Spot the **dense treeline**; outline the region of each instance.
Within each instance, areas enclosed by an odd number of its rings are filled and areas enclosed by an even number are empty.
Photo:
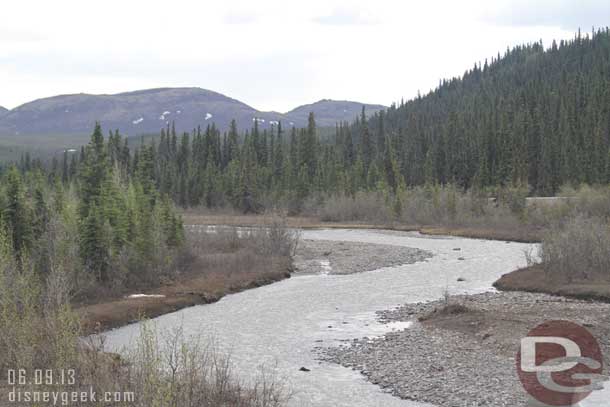
[[[105,352],[103,335],[86,337],[89,333],[102,331],[111,326],[189,306],[198,301],[207,302],[226,294],[284,279],[299,237],[277,218],[265,228],[240,233],[236,228],[217,229],[216,233],[202,233],[203,229],[190,230],[188,236],[169,196],[158,190],[159,171],[157,148],[143,144],[133,152],[117,131],[105,139],[97,124],[88,145],[77,151],[65,151],[63,157],[49,165],[24,155],[20,163],[0,168],[0,379],[5,380],[7,373],[18,369],[24,371],[75,372],[71,383],[22,383],[11,389],[19,395],[53,392],[57,394],[96,393],[129,394],[128,399],[113,404],[128,406],[283,406],[290,395],[273,374],[261,368],[261,375],[248,387],[230,371],[230,360],[212,346],[182,336],[180,331],[159,335],[145,324],[132,352],[123,352],[120,359]],[[156,300],[122,299],[125,293],[161,291],[163,298]],[[90,399],[89,404],[99,406],[108,404]]]
[[[221,133],[213,124],[179,136],[169,125],[152,143],[142,143],[132,152],[118,133],[111,134],[105,155],[116,177],[137,179],[143,194],[149,194],[156,189],[182,206],[231,206],[249,213],[278,205],[299,212],[308,200],[334,195],[355,197],[361,191],[381,191],[397,212],[402,208],[401,192],[411,187],[425,185],[453,185],[463,190],[517,187],[532,194],[554,194],[565,184],[605,184],[610,182],[610,31],[606,29],[556,44],[545,50],[541,43],[517,47],[483,64],[477,64],[461,78],[442,82],[434,92],[366,118],[365,112],[353,123],[338,123],[334,135],[321,137],[312,114],[307,129],[284,129],[280,123],[270,130],[260,130],[256,120],[249,131],[239,133],[234,121],[227,132]],[[65,152],[62,160],[54,160],[51,175],[67,183],[74,179],[80,165],[87,160],[87,150],[79,153]],[[26,155],[21,162],[22,169],[30,167],[33,163]],[[86,196],[80,214],[90,210]],[[112,187],[112,176],[104,181]],[[120,247],[123,236],[116,241]],[[92,225],[99,221],[91,218]]]
[[[255,120],[252,130],[240,134],[234,122],[224,135],[213,125],[179,136],[169,125],[152,144],[141,145],[133,155],[117,133],[109,137],[108,158],[122,173],[139,179],[143,192],[148,193],[156,187],[182,206],[232,206],[248,212],[279,204],[298,212],[307,198],[334,195],[354,196],[361,191],[381,191],[389,197],[401,196],[400,191],[419,185],[454,185],[462,189],[478,188],[520,187],[534,194],[554,194],[564,184],[604,184],[610,182],[610,33],[607,29],[584,36],[580,33],[571,41],[563,41],[545,50],[541,43],[517,47],[483,64],[478,64],[461,78],[442,82],[438,88],[426,96],[401,104],[367,118],[364,113],[353,123],[338,123],[334,136],[321,138],[312,114],[306,129],[284,129],[280,124],[270,130],[260,130]],[[62,179],[72,179],[83,155],[66,153],[62,162],[54,162],[54,172]],[[400,211],[401,202],[392,199],[392,204]],[[150,179],[143,179],[141,173],[150,174]]]
[[[579,32],[573,40],[554,43],[546,51],[541,43],[517,47],[482,65],[478,64],[461,78],[442,82],[439,87],[428,95],[391,108],[384,114],[377,115],[371,122],[377,155],[383,150],[384,134],[391,134],[391,141],[398,152],[400,170],[408,186],[427,182],[454,183],[463,187],[499,185],[529,185],[535,193],[552,194],[563,184],[599,184],[610,182],[610,31],[606,29],[584,36]]]
[[[181,218],[175,214],[170,197],[159,193],[155,187],[152,157],[143,150],[136,162],[130,159],[131,153],[119,134],[115,133],[106,141],[98,124],[88,145],[70,158],[67,151],[61,170],[55,164],[52,170],[45,169],[39,161],[32,161],[26,155],[18,166],[13,166],[0,170],[0,243],[6,243],[4,255],[12,257],[20,269],[29,268],[45,278],[54,271],[64,274],[73,295],[101,286],[126,286],[154,281],[170,269],[176,253],[184,239]]]

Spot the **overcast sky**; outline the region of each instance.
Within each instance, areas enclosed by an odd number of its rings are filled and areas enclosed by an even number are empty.
[[[482,61],[513,45],[542,40],[548,45],[554,39],[569,39],[580,26],[585,32],[610,23],[610,4],[609,0],[445,0],[408,1],[404,0],[306,0],[211,1],[203,0],[106,0],[102,1],[66,0],[21,0],[3,2],[0,24],[0,105],[11,108],[36,98],[69,93],[110,93],[154,87],[196,86],[217,91],[245,102],[261,110],[287,111],[298,105],[326,98],[385,104],[426,92],[444,78],[460,75],[477,61]]]

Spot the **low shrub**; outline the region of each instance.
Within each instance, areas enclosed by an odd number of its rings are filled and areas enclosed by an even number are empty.
[[[239,379],[233,371],[230,357],[218,350],[213,340],[204,341],[200,338],[186,337],[181,327],[160,334],[145,320],[141,325],[138,338],[133,348],[126,350],[123,358],[109,359],[104,352],[104,337],[90,338],[87,343],[87,352],[82,352],[80,386],[92,385],[101,391],[133,392],[136,401],[124,404],[138,407],[161,406],[184,407],[190,406],[207,407],[229,406],[242,407],[280,407],[285,405],[292,395],[283,382],[268,369],[263,366],[253,380],[246,382]]]
[[[310,201],[306,213],[317,216],[323,221],[334,222],[375,222],[386,223],[390,222],[395,218],[391,210],[388,206],[382,193],[376,192],[369,192],[359,191],[355,196],[337,195],[326,197],[320,205],[318,202]],[[311,205],[313,202],[320,206]]]
[[[555,279],[561,279],[568,282],[599,280],[610,281],[610,227],[604,219],[596,218],[587,218],[580,216],[563,224],[554,226],[545,234],[541,247],[541,257],[545,271]]]

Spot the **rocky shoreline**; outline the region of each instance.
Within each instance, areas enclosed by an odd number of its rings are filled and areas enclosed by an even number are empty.
[[[432,257],[432,253],[420,249],[389,245],[341,241],[319,240],[303,240],[299,244],[294,260],[295,272],[310,274],[350,274],[375,270],[380,268],[396,266],[423,261]]]
[[[610,360],[610,304],[587,302],[539,294],[515,292],[503,292],[464,296],[456,296],[429,303],[408,304],[393,310],[378,312],[380,322],[413,321],[412,327],[403,331],[389,333],[380,338],[365,338],[356,340],[345,346],[319,349],[320,359],[360,371],[369,380],[400,398],[430,403],[442,407],[471,406],[526,406],[526,396],[515,372],[515,358],[521,338],[532,328],[545,321],[559,319],[572,321],[587,327],[598,340],[605,356],[606,374]]]

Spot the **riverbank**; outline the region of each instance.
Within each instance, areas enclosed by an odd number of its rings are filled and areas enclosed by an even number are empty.
[[[116,298],[107,299],[77,307],[85,333],[92,333],[115,328],[135,322],[143,318],[152,318],[193,306],[214,303],[227,295],[274,283],[290,277],[293,272],[304,274],[350,274],[423,261],[431,257],[431,253],[427,251],[393,245],[337,241],[300,239],[293,259],[288,256],[261,256],[249,251],[235,251],[226,249],[226,244],[214,244],[204,250],[200,250],[200,255],[189,260],[188,266],[184,271],[161,285],[140,291],[133,291]],[[192,227],[188,228],[190,240],[202,236],[218,236],[218,233],[207,234],[196,228]],[[223,237],[222,234],[230,233],[231,227],[221,230],[219,239],[235,239],[235,237]]]
[[[435,225],[410,225],[397,222],[385,223],[350,222],[326,222],[314,217],[286,217],[286,223],[289,227],[303,229],[379,229],[401,231],[417,231],[423,234],[452,236],[486,240],[500,240],[524,243],[535,243],[540,242],[542,235],[542,229],[533,226],[503,227],[482,227]],[[269,220],[268,216],[262,215],[234,215],[212,214],[202,214],[194,212],[186,212],[182,215],[186,225],[224,225],[240,227],[250,227],[263,225]]]
[[[237,274],[225,273],[202,273],[202,275],[192,274],[181,277],[155,289],[149,289],[142,293],[136,293],[112,300],[93,304],[76,307],[76,311],[80,317],[83,331],[85,335],[104,331],[136,322],[144,318],[153,318],[185,308],[197,305],[210,304],[218,301],[226,295],[274,283],[290,277],[291,264],[287,263],[279,263],[273,265],[272,269],[245,272]]]
[[[426,402],[442,407],[461,405],[525,406],[525,394],[515,373],[515,358],[521,338],[531,329],[544,321],[557,319],[574,321],[587,327],[599,341],[606,359],[605,364],[607,370],[610,362],[610,304],[593,303],[540,294],[511,292],[501,292],[476,295],[451,297],[448,302],[444,300],[427,303],[408,304],[393,310],[377,313],[382,322],[413,321],[414,325],[403,331],[390,333],[380,338],[366,338],[355,340],[348,346],[320,349],[321,359],[360,371],[369,380],[400,398]]]
[[[265,231],[261,230],[254,233],[240,234],[234,229],[228,228],[219,232],[209,233],[201,229],[187,228],[186,235],[187,243],[176,270],[170,275],[165,276],[156,283],[136,285],[128,288],[105,289],[97,295],[75,304],[74,307],[80,318],[84,335],[103,331],[132,323],[145,318],[152,318],[188,307],[217,302],[226,295],[270,284],[290,277],[293,268],[291,254],[293,245],[296,244],[297,236],[282,225],[275,224]],[[271,229],[275,233],[271,237]]]
[[[304,229],[356,229],[389,230],[403,232],[417,231],[424,235],[461,237],[485,240],[495,240],[525,243],[538,243],[542,241],[543,229],[528,224],[518,228],[510,227],[497,227],[429,226],[406,225],[397,223],[385,224],[351,223],[323,222],[313,217],[287,217],[286,222],[289,227]],[[518,291],[540,293],[562,296],[579,299],[610,302],[610,283],[606,281],[591,281],[564,283],[558,284],[556,279],[547,276],[540,265],[535,265],[506,274],[494,284],[497,289],[503,291]],[[268,221],[268,217],[261,215],[242,215],[198,214],[191,211],[183,215],[187,223],[195,225],[228,225],[244,227],[250,227],[263,225]],[[320,264],[311,264],[312,269],[320,269]],[[383,267],[398,264],[390,260]],[[366,267],[356,271],[367,271]]]
[[[494,287],[502,291],[521,291],[526,292],[541,293],[578,299],[600,301],[610,303],[610,283],[607,281],[580,281],[564,282],[550,274],[546,273],[542,265],[535,265],[506,274],[494,283]]]

